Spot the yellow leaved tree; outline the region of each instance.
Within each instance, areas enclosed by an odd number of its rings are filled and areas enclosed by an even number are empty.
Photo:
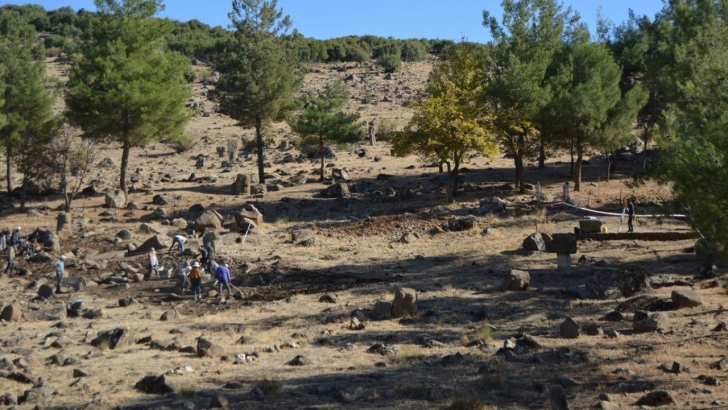
[[[448,165],[447,202],[452,203],[457,187],[457,182],[460,165],[468,161],[470,152],[479,151],[492,158],[498,153],[498,146],[494,134],[491,130],[492,115],[488,106],[479,103],[485,78],[484,61],[484,46],[471,43],[460,43],[451,47],[444,60],[433,69],[427,90],[429,97],[416,102],[416,112],[404,131],[394,134],[392,154],[399,157],[415,154],[419,155],[427,162],[435,162]]]

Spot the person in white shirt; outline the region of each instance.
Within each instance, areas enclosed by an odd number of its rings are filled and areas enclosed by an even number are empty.
[[[184,244],[187,240],[187,238],[181,235],[175,235],[173,238],[173,242],[169,249],[168,253],[171,253],[176,243],[177,245],[178,243],[180,250],[180,255],[184,254],[185,249]]]

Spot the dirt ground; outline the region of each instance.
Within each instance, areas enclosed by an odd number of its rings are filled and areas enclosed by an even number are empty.
[[[211,408],[214,397],[223,395],[234,409],[550,409],[549,386],[562,384],[571,408],[639,408],[636,401],[651,391],[668,390],[675,401],[660,408],[728,409],[727,387],[708,382],[707,376],[723,381],[728,364],[711,366],[725,356],[728,333],[718,325],[727,321],[726,292],[716,279],[697,276],[701,268],[692,249],[696,241],[580,240],[570,269],[556,269],[556,254],[523,250],[522,241],[532,233],[570,233],[586,213],[561,206],[539,206],[532,190],[523,196],[512,190],[513,162],[502,154],[495,161],[475,155],[465,167],[461,193],[453,204],[446,204],[442,176],[415,157],[392,158],[388,142],[337,149],[327,168],[343,169],[351,176],[349,198],[325,198],[320,193],[331,184],[317,182],[318,161],[286,162],[286,154],[298,155],[296,148],[279,149],[281,140],[295,141],[286,126],[277,123],[268,131],[267,172],[288,175],[306,174],[311,181],[255,197],[230,194],[237,173],[255,173],[255,157],[241,149],[242,162],[226,170],[214,148],[254,134],[214,111],[203,84],[195,84],[193,100],[208,114],[196,116],[187,128],[200,142],[182,155],[161,142],[132,152],[130,171],[142,177],[129,199],[139,204],[139,210],[119,210],[116,219],[105,215],[103,195],[77,198],[73,212],[73,237],[61,239],[61,253],[69,254],[67,276],[86,280],[83,291],[70,290],[47,300],[36,297],[38,281],[54,284],[53,265],[18,261],[30,274],[0,278],[0,305],[17,305],[23,312],[23,321],[0,324],[0,360],[24,359],[12,371],[28,377],[0,377],[0,392],[23,397],[27,389],[45,393],[16,407],[120,409]],[[151,235],[140,232],[141,223],[149,223],[165,233],[190,232],[151,218],[157,193],[169,197],[168,215],[179,215],[197,203],[226,217],[219,256],[229,259],[239,298],[222,299],[206,292],[202,303],[196,303],[166,278],[118,285],[103,279],[122,273],[122,263],[143,271],[143,255],[124,256],[127,244],[140,244]],[[310,68],[304,89],[317,89],[331,79],[348,76],[352,99],[346,110],[361,112],[362,121],[385,119],[400,127],[413,115],[407,103],[423,90],[432,61],[405,65],[404,71],[388,78],[373,66],[317,65]],[[655,286],[649,297],[669,300],[674,290],[694,289],[703,299],[699,307],[666,310],[667,324],[659,332],[637,333],[632,329],[633,310],[625,310],[623,320],[607,321],[603,317],[629,297],[579,299],[566,290],[593,282],[596,274],[616,272],[634,264],[646,271]],[[571,194],[585,205],[609,212],[620,212],[619,197],[636,196],[638,213],[658,213],[671,196],[668,189],[651,183],[634,187],[631,176],[642,166],[638,160],[622,161],[610,182],[605,182],[606,163],[595,156],[584,169],[583,191]],[[39,196],[29,202],[42,216],[10,210],[0,214],[0,226],[55,230],[60,198]],[[557,200],[569,175],[568,156],[557,152],[544,169],[528,164],[525,179]],[[401,318],[378,317],[376,302],[391,302],[398,287],[413,288],[418,294],[417,313]],[[84,312],[101,310],[96,318],[74,317],[49,321],[35,320],[36,313],[81,297]],[[245,237],[235,226],[233,214],[249,202],[264,214],[265,224]],[[114,349],[90,344],[98,332],[125,327],[135,343]],[[637,218],[637,232],[681,232],[690,229],[683,221],[645,218]],[[165,374],[176,394],[144,394],[134,384],[149,374]],[[512,269],[529,271],[531,280],[527,291],[503,292],[503,277]],[[91,183],[100,193],[118,187],[118,168],[96,168]],[[562,339],[559,326],[570,316],[583,328],[600,325],[603,333]],[[202,336],[223,349],[223,357],[197,357],[193,348]],[[508,202],[504,212],[479,215],[480,201],[495,196]],[[314,246],[296,246],[290,233],[307,227],[316,233]],[[447,230],[449,219],[475,215],[475,227],[464,231]],[[98,162],[107,157],[119,165],[120,149],[114,144],[102,147]],[[160,264],[177,268],[183,258],[160,251]],[[609,232],[620,231],[620,217],[602,217]],[[67,69],[49,60],[49,70],[62,79]],[[687,366],[676,373],[660,369],[662,363]],[[235,365],[238,354],[254,355],[254,361]],[[199,154],[208,156],[205,169],[194,169]],[[130,241],[115,237],[124,228],[132,232]],[[199,231],[189,244],[195,252],[200,244]],[[301,366],[288,365],[297,355],[306,358]],[[207,182],[185,182],[192,172]],[[363,323],[364,329],[351,329],[352,317]],[[333,304],[319,301],[324,294],[336,297]],[[597,263],[577,264],[583,254]],[[132,298],[134,302],[122,308],[118,300]]]

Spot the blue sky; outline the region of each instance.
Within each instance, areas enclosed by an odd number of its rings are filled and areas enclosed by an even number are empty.
[[[278,0],[278,7],[291,17],[295,28],[308,37],[323,39],[352,35],[376,35],[384,37],[442,39],[459,40],[463,37],[471,41],[486,42],[490,39],[487,29],[482,26],[482,12],[485,8],[500,17],[501,0],[366,0]],[[563,2],[580,13],[582,19],[593,31],[596,25],[597,10],[601,7],[604,16],[617,24],[627,20],[630,7],[638,14],[653,17],[662,7],[662,0],[574,0]],[[161,15],[182,21],[197,19],[211,25],[229,26],[228,14],[232,9],[232,0],[165,0],[166,10]],[[38,4],[50,11],[67,5],[75,9],[96,10],[92,0],[68,0],[12,1],[0,0],[0,4]]]

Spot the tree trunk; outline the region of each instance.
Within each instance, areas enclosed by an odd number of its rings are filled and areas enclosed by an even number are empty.
[[[454,202],[454,197],[457,192],[457,183],[459,168],[459,162],[457,159],[454,166],[451,171],[449,168],[448,181],[446,189],[447,203],[451,203]]]
[[[257,161],[259,177],[259,184],[265,184],[264,167],[264,147],[263,143],[262,122],[262,118],[256,118],[256,126],[255,124],[256,132],[256,140],[258,153],[257,157]]]
[[[611,165],[610,172],[612,174],[617,171],[616,170],[620,159],[620,151],[621,150],[617,149],[614,154],[615,158]]]
[[[123,144],[122,151],[121,165],[120,178],[120,188],[124,193],[126,202],[128,202],[127,172],[129,159],[130,149],[131,147],[129,142],[125,140]]]
[[[571,139],[570,154],[571,158],[570,167],[570,176],[574,177],[574,139],[572,135]]]
[[[515,158],[516,172],[516,184],[521,194],[525,194],[525,181],[523,159],[524,152],[523,148],[525,144],[525,137],[522,133],[518,137],[518,141]]]
[[[607,154],[607,169],[606,178],[606,182],[609,182],[610,180],[611,170],[612,164],[610,159],[609,158],[609,154]]]
[[[583,154],[581,146],[577,145],[576,149],[577,151],[577,156],[575,169],[576,167],[575,174],[576,172],[575,180],[575,184],[574,191],[580,191],[582,172],[582,164]]]
[[[27,197],[27,185],[29,178],[25,175],[23,175],[22,185],[21,190],[21,203],[20,208],[21,210],[25,210],[25,206]]]
[[[443,173],[444,172],[443,168],[443,164],[445,163],[441,162],[437,165],[439,165],[439,173]]]
[[[649,127],[645,125],[643,136],[643,141],[644,145],[642,155],[643,153],[643,169],[646,168],[648,144],[650,140],[649,131]]]
[[[319,142],[319,153],[321,161],[320,174],[320,181],[324,182],[325,174],[325,163],[324,146],[324,142],[323,137],[320,137]]]
[[[539,153],[538,164],[538,168],[545,168],[545,161],[546,157],[545,152],[545,144],[543,136],[539,136]]]
[[[11,160],[12,156],[12,148],[8,146],[6,150],[6,168],[7,186],[7,190],[8,194],[11,194],[13,189],[12,182],[12,164]]]

